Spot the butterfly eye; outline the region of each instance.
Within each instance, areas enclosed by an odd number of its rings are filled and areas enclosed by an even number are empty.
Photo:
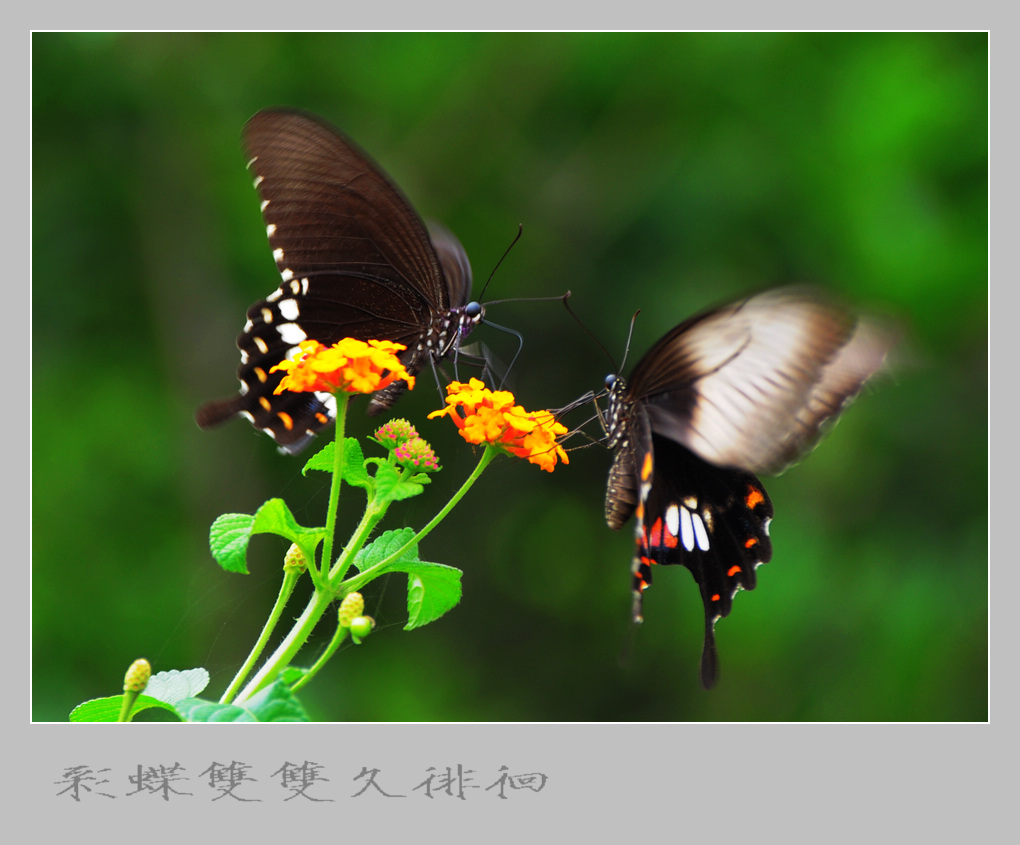
[[[471,319],[475,319],[481,315],[483,311],[482,305],[476,301],[472,301],[467,304],[464,309],[464,312],[467,317]]]
[[[610,374],[605,377],[604,383],[606,388],[611,390],[617,382],[617,376],[614,374]]]

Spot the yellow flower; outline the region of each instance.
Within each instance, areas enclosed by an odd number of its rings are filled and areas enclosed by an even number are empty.
[[[547,471],[552,472],[558,460],[569,463],[566,452],[556,441],[557,436],[568,433],[568,429],[556,421],[554,414],[548,411],[529,412],[515,403],[514,395],[508,391],[490,391],[481,380],[472,378],[468,383],[453,382],[447,386],[447,407],[429,414],[429,419],[441,416],[450,416],[467,442],[474,444],[493,444],[518,457],[524,458]]]
[[[277,395],[285,390],[297,392],[326,392],[371,393],[381,389],[398,380],[406,381],[409,389],[414,387],[414,376],[409,375],[395,353],[406,349],[405,345],[389,341],[370,340],[366,342],[351,338],[346,338],[327,348],[317,341],[307,340],[299,343],[300,351],[293,360],[283,360],[269,371],[282,371],[286,374],[274,391]]]

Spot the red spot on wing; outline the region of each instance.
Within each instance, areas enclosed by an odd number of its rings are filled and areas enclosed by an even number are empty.
[[[677,536],[670,531],[661,518],[657,518],[650,530],[646,535],[646,544],[653,546],[661,546],[667,548],[675,548],[679,542]]]
[[[731,578],[741,571],[741,567],[738,565],[734,565],[727,571],[727,575]]]

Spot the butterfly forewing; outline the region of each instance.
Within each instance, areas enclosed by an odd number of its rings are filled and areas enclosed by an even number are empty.
[[[768,292],[690,320],[667,334],[638,364],[630,381],[633,393],[646,401],[653,430],[683,444],[709,462],[771,474],[779,472],[816,442],[825,421],[835,417],[883,362],[891,344],[890,335],[872,321],[856,318],[849,312],[827,302],[817,293],[807,289],[787,288]]]
[[[243,144],[262,210],[272,254],[282,278],[280,288],[248,309],[248,321],[236,342],[243,355],[238,374],[242,387],[238,397],[205,405],[195,416],[202,427],[210,427],[240,412],[273,436],[287,451],[297,451],[335,416],[329,396],[296,398],[272,394],[281,375],[268,373],[272,366],[293,353],[301,339],[313,339],[328,346],[346,337],[393,340],[409,347],[400,356],[410,374],[445,355],[476,321],[463,316],[471,285],[470,262],[456,238],[442,227],[434,227],[435,244],[415,210],[378,166],[342,133],[314,116],[293,110],[271,109],[257,113],[244,128]],[[392,404],[405,386],[402,381],[373,396],[368,412],[375,413]]]

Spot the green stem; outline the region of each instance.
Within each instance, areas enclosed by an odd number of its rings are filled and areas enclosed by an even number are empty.
[[[476,467],[459,489],[433,519],[402,547],[382,561],[359,575],[359,578],[372,570],[388,565],[399,558],[410,548],[419,543],[442,521],[470,489],[487,466],[502,450],[490,444],[486,444],[485,449]]]
[[[291,693],[295,693],[308,683],[328,661],[336,651],[339,646],[346,638],[350,629],[344,625],[338,624],[337,629],[331,641],[321,655],[316,661],[299,680],[294,683],[290,688]]]
[[[288,666],[305,643],[316,625],[335,597],[335,585],[331,590],[328,584],[317,588],[309,603],[284,640],[255,676],[234,700],[235,704],[243,702],[273,682],[282,670]],[[439,513],[404,546],[384,561],[357,575],[358,583],[367,582],[367,575],[401,557],[407,550],[428,535],[449,513],[473,485],[482,472],[501,450],[491,445],[487,446],[474,470]],[[358,527],[337,563],[330,572],[328,581],[332,582],[335,574],[345,573],[351,557],[360,549],[368,535],[385,513],[388,504],[380,508],[369,504]],[[324,570],[330,558],[340,473],[342,468],[342,453],[336,457],[340,450],[335,447],[334,482],[330,498],[330,511],[327,523],[327,536],[322,559]],[[333,643],[312,669],[316,671],[335,650]],[[338,432],[342,437],[343,414],[340,408],[346,405],[338,402]],[[336,646],[341,642],[335,634]]]
[[[285,576],[276,602],[259,638],[245,662],[221,698],[219,703],[226,704],[231,702],[243,682],[260,656],[270,638],[275,627],[278,622],[298,580],[300,573],[285,570]]]
[[[234,704],[242,703],[260,690],[272,683],[283,669],[287,667],[307,640],[315,626],[332,602],[333,596],[325,592],[316,591],[310,599],[308,604],[284,640],[255,676],[235,699]]]
[[[333,541],[337,516],[344,457],[344,436],[346,411],[349,395],[339,391],[335,396],[336,402],[336,412],[334,454],[334,463],[327,515],[326,530],[320,568],[320,572],[328,572],[331,564]]]
[[[327,584],[336,586],[349,568],[351,559],[363,546],[368,536],[385,514],[389,506],[388,502],[381,507],[376,505],[374,501],[369,501],[360,522],[336,563],[328,572]]]
[[[122,700],[122,707],[117,722],[126,722],[130,721],[130,716],[132,709],[140,694],[138,691],[129,691],[125,690]]]

